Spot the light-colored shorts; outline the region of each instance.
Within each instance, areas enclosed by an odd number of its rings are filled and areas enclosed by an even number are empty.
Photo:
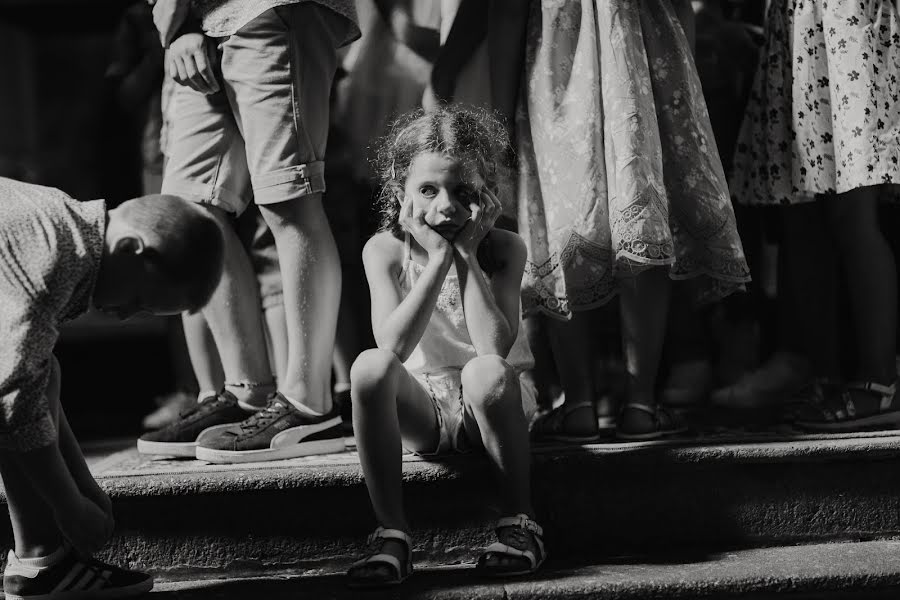
[[[207,96],[180,84],[174,92],[163,193],[179,195],[193,201],[213,205],[239,215],[252,200],[261,205],[279,203],[324,191],[324,159],[329,123],[329,95],[337,63],[337,50],[354,24],[339,14],[312,1],[269,9],[230,36],[217,39],[216,69],[221,91]]]
[[[474,448],[467,436],[464,426],[464,415],[465,411],[461,375],[461,370],[448,370],[432,374],[418,374],[413,376],[430,395],[437,415],[440,434],[440,439],[436,449],[429,453],[415,452],[420,456],[430,458],[448,454],[469,452]],[[532,382],[520,375],[521,400],[527,423],[529,423],[537,408],[537,391]]]

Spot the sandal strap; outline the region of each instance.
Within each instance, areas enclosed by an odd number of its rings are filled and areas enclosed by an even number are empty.
[[[368,538],[368,543],[371,543],[379,539],[386,540],[395,540],[403,542],[407,547],[408,551],[411,547],[411,539],[408,534],[400,530],[394,529],[390,529],[379,526]]]
[[[509,527],[519,527],[526,530],[532,534],[539,537],[543,537],[543,529],[539,524],[523,513],[521,513],[511,517],[505,517],[498,520],[495,526],[495,529],[499,529]]]
[[[897,382],[896,380],[889,385],[885,385],[869,381],[859,381],[848,383],[846,387],[849,389],[873,392],[886,396],[895,396],[897,389]]]
[[[533,552],[529,550],[522,550],[508,545],[501,542],[494,542],[485,548],[484,553],[485,555],[491,553],[500,554],[512,557],[521,557],[527,559],[529,562],[531,570],[536,566],[537,560]],[[543,554],[543,550],[541,546],[541,551]]]

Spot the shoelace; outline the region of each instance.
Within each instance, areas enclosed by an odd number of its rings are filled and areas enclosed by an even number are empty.
[[[270,400],[266,407],[255,413],[239,425],[243,432],[249,432],[267,424],[283,415],[285,407],[280,401]]]

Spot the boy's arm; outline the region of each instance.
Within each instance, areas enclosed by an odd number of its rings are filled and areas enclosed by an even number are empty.
[[[398,280],[399,268],[396,247],[397,241],[388,234],[380,234],[369,240],[363,251],[363,261],[371,296],[373,333],[378,347],[393,352],[401,362],[406,360],[421,338],[430,319],[443,283],[452,262],[452,253],[448,251],[444,255],[431,258],[420,277],[406,298],[402,298]]]
[[[459,278],[466,321],[470,337],[478,355],[495,354],[506,359],[518,333],[520,302],[520,288],[526,257],[525,244],[517,234],[495,229],[490,235],[494,257],[499,267],[488,282],[479,265],[476,252],[457,254],[455,258]]]

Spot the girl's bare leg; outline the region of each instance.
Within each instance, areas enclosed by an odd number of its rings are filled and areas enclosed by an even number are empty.
[[[826,212],[839,250],[840,260],[849,288],[858,357],[855,376],[860,380],[889,384],[896,380],[897,277],[893,253],[880,227],[878,209],[879,186],[870,186],[825,198]]]
[[[351,392],[353,407],[353,427],[362,468],[372,505],[379,524],[386,528],[409,532],[402,501],[402,446],[421,452],[434,452],[440,441],[439,424],[432,399],[392,352],[379,349],[369,349],[360,354],[351,369]],[[406,559],[406,546],[399,541],[385,540],[381,550],[399,558],[402,564]],[[374,566],[373,570],[378,573],[386,568]]]
[[[653,415],[627,407],[628,402],[656,407],[655,387],[665,335],[671,285],[667,267],[658,267],[645,270],[633,277],[623,278],[620,283],[620,307],[626,374],[626,404],[623,412],[621,426],[624,431],[641,432],[650,430],[655,426]]]

